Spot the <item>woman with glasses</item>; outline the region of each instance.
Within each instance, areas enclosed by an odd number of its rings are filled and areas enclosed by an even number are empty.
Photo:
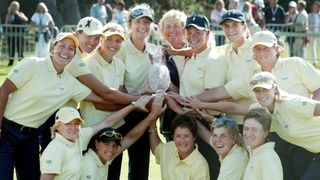
[[[256,108],[248,112],[244,117],[244,122],[243,133],[244,141],[247,146],[249,151],[250,157],[243,179],[248,180],[283,180],[283,175],[281,162],[277,154],[274,150],[275,142],[268,142],[268,137],[270,130],[271,120],[271,116],[267,110],[263,108]]]
[[[189,112],[178,116],[174,119],[172,124],[173,134],[173,141],[171,141],[163,144],[157,132],[156,121],[153,121],[150,125],[148,129],[149,134],[151,151],[155,155],[157,164],[160,164],[161,172],[161,178],[168,180],[184,180],[188,179],[197,180],[209,180],[209,170],[207,162],[198,150],[198,146],[196,145],[195,141],[197,137],[197,127],[196,116],[194,112]]]
[[[219,156],[220,164],[221,164],[219,173],[218,180],[242,180],[248,161],[248,153],[245,147],[242,136],[240,135],[237,123],[234,120],[224,117],[221,118],[217,119],[212,123],[212,130],[211,132],[200,123],[198,123],[198,130],[199,136],[212,146],[212,148],[216,151]]]
[[[122,109],[116,112],[100,123],[94,126],[82,128],[80,128],[85,121],[81,118],[79,113],[76,109],[69,107],[60,108],[56,115],[56,121],[52,129],[52,135],[53,139],[46,148],[41,157],[41,179],[75,179],[73,180],[80,179],[81,171],[85,178],[95,175],[96,179],[106,179],[107,173],[93,167],[87,167],[87,164],[83,164],[83,160],[82,153],[86,148],[92,136],[94,135],[100,130],[106,127],[110,127],[122,119],[130,112],[134,110],[137,106],[141,107],[146,105],[151,100],[151,96],[142,96],[136,103],[129,105]],[[100,132],[99,138],[113,137],[113,140],[120,141],[121,146],[117,149],[117,153],[115,154],[105,151],[99,154],[103,156],[100,160],[102,165],[112,158],[126,149],[136,141],[143,133],[147,128],[151,122],[159,116],[162,110],[163,97],[157,96],[152,103],[151,111],[145,119],[144,119],[122,139],[122,135],[116,131],[111,131]]]
[[[154,22],[153,11],[148,4],[139,4],[130,9],[129,10],[129,20],[128,24],[129,28],[129,34],[127,40],[124,41],[120,50],[116,56],[123,61],[125,66],[124,81],[123,83],[125,92],[129,93],[136,92],[144,86],[148,80],[148,74],[152,64],[150,57],[149,59],[150,52],[156,48],[153,44],[147,42],[151,32],[152,24]],[[129,179],[147,180],[149,172],[149,157],[150,151],[148,138],[148,134],[146,133],[128,150],[129,162]],[[144,113],[138,112],[134,112],[125,117],[126,123],[119,130],[122,134],[126,134],[147,115]],[[109,179],[119,179],[121,167],[121,162],[122,156],[119,156],[118,160],[114,160],[110,168]]]

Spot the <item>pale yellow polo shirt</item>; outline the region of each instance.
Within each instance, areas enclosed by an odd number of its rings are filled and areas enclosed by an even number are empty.
[[[110,165],[112,161],[109,161],[105,164],[103,164],[97,154],[91,149],[89,149],[87,153],[84,155],[82,165],[82,169],[81,176],[80,180],[107,180],[108,174],[109,165]]]
[[[248,152],[243,148],[235,144],[224,158],[220,157],[219,159],[221,164],[220,166],[220,170],[218,178],[218,180],[242,180],[243,177],[245,172],[249,157]]]
[[[87,97],[92,92],[90,90],[67,72],[65,71],[58,75],[49,56],[45,59],[37,58],[27,58],[22,61],[9,72],[8,77],[18,89],[11,94],[10,94],[6,108],[5,107],[4,117],[19,124],[30,127],[37,128],[45,122],[55,111],[61,107],[70,99],[72,99],[79,102]]]
[[[320,76],[320,71],[316,69],[309,63],[303,59],[298,57],[292,57],[290,58],[279,58],[274,67],[272,71],[277,80],[277,83],[281,89],[285,90],[291,94],[295,94],[306,97],[311,97],[312,93],[316,90],[320,88],[320,82],[319,84]]]
[[[89,68],[93,75],[95,75],[103,84],[107,86],[118,90],[123,84],[124,74],[125,70],[123,62],[119,59],[114,56],[110,64],[105,60],[103,58],[100,54],[98,50],[95,50],[92,54],[88,56],[83,60]],[[85,126],[91,126],[99,123],[105,119],[112,114],[112,112],[100,111],[95,108],[93,103],[89,102],[83,101],[80,106],[80,111],[82,116],[86,121]],[[118,128],[120,125],[118,123]],[[120,123],[123,124],[124,122]]]
[[[73,76],[76,77],[91,73],[90,70],[83,61],[82,59],[87,56],[87,53],[83,52],[82,53],[78,47],[76,50],[76,53],[74,57],[71,62],[67,65],[65,69]]]
[[[232,48],[231,44],[229,44],[221,46],[216,47],[216,49],[220,56],[225,60],[227,65],[226,80],[227,82],[245,74],[252,71],[252,69],[254,69],[259,66],[254,59],[254,56],[253,51],[251,45],[252,45],[251,41],[252,43],[251,37],[244,42],[244,44],[239,47],[237,52]]]
[[[160,164],[161,172],[162,179],[167,180],[209,180],[210,178],[208,165],[205,159],[198,150],[196,147],[191,154],[183,160],[180,160],[177,149],[174,142],[172,141],[167,143],[161,143],[156,147],[155,151],[156,163]]]
[[[118,52],[116,56],[123,61],[125,66],[124,85],[128,93],[130,93],[137,90],[142,87],[147,82],[148,78],[149,71],[151,67],[151,61],[149,58],[149,53],[151,49],[155,48],[155,45],[154,45],[150,43],[146,42],[146,47],[144,52],[139,51],[132,43],[130,39],[124,41],[119,52]]]
[[[245,174],[243,179],[246,180],[281,180],[283,179],[283,175],[281,162],[277,154],[274,150],[274,142],[269,142],[260,146],[253,150],[249,150],[250,154],[250,158],[248,164],[246,168]]]
[[[58,174],[54,178],[54,180],[79,180],[81,173],[83,161],[82,151],[86,149],[89,142],[93,134],[93,129],[89,127],[87,128],[81,128],[78,139],[74,143],[68,140],[58,133],[56,133],[56,137],[51,141],[44,151],[40,159],[40,168],[42,174],[46,173],[51,174]]]
[[[231,44],[223,45],[224,46],[219,46],[216,48],[221,57],[226,61],[227,65],[226,78],[226,82],[228,83],[235,80],[238,81],[237,84],[239,83],[238,79],[246,74],[250,73],[256,70],[256,69],[260,69],[260,67],[254,59],[254,56],[253,51],[251,46],[252,44],[252,39],[250,38],[245,40],[244,44],[243,44],[239,47],[238,48],[237,52],[233,49]],[[256,101],[251,97],[247,97],[243,96],[233,100],[233,102],[245,104],[251,104]],[[237,121],[238,124],[243,124],[243,116],[235,115],[229,115],[227,116]],[[226,87],[227,91],[229,90]],[[241,86],[241,84],[238,85]]]
[[[320,133],[320,118],[313,115],[317,101],[304,97],[296,95],[289,94],[286,100],[282,102],[276,101],[273,114],[272,112],[272,120],[271,127],[280,137],[286,141],[304,148],[314,153],[319,153],[320,151]]]
[[[190,58],[186,63],[181,77],[180,78],[180,95],[185,96],[191,96],[199,94],[206,89],[217,87],[224,85],[226,81],[225,77],[226,69],[227,68],[225,62],[217,54],[213,47],[209,47],[197,55]]]
[[[187,61],[185,57],[183,56],[172,56],[173,59],[176,65],[178,72],[179,78],[181,77],[183,72],[186,61]]]

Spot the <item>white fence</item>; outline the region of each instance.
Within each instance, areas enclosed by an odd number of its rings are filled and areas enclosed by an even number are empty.
[[[34,55],[35,40],[35,35],[36,31],[35,27],[27,25],[0,25],[0,61],[8,60],[10,56],[17,57],[14,59],[20,59],[24,56],[25,57]],[[314,32],[305,33],[291,32],[294,27],[285,25],[271,24],[265,26],[266,28],[272,30],[278,36],[283,40],[288,38],[301,37],[310,37],[308,38],[320,37],[320,33],[312,33]],[[217,45],[225,44],[225,38],[221,26],[211,26],[212,29],[215,34],[215,37]],[[51,31],[54,36],[59,32],[70,32],[75,31],[76,25],[65,25],[59,29],[56,27],[51,29]],[[157,44],[161,44],[162,42],[158,31],[154,30],[149,40],[153,43]]]

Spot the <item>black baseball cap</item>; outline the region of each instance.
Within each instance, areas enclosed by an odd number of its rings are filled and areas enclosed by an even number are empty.
[[[105,128],[99,131],[94,137],[94,139],[99,141],[102,142],[107,143],[111,141],[115,141],[116,143],[117,144],[121,146],[121,142],[122,136],[120,132],[116,129],[109,127],[107,128]]]
[[[222,19],[219,24],[222,25],[225,20],[231,20],[239,22],[241,22],[245,23],[245,17],[243,13],[241,11],[237,10],[228,10],[227,12],[222,15]]]
[[[188,16],[186,23],[185,28],[187,28],[191,26],[192,26],[198,29],[199,30],[210,29],[210,25],[209,21],[206,16],[205,16],[201,14],[194,14],[190,16]]]

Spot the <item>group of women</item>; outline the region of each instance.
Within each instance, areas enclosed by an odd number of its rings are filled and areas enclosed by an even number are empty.
[[[300,173],[298,168],[293,171],[304,179],[319,179],[319,154],[320,150],[319,143],[312,143],[319,141],[318,127],[320,123],[312,117],[320,115],[319,102],[308,98],[311,94],[317,100],[319,87],[313,81],[320,73],[307,63],[300,59],[283,60],[279,57],[281,49],[277,44],[277,40],[271,32],[263,31],[256,33],[251,40],[243,14],[235,10],[227,11],[222,17],[221,24],[230,44],[215,48],[209,21],[204,15],[194,14],[188,17],[181,11],[171,10],[164,14],[159,26],[165,42],[163,48],[172,83],[165,98],[168,105],[177,115],[174,119],[169,114],[164,121],[172,120],[172,142],[162,143],[157,132],[156,120],[161,113],[164,97],[160,95],[154,98],[150,96],[132,97],[124,94],[117,112],[95,122],[84,128],[80,129],[84,121],[76,110],[70,107],[61,108],[69,99],[90,101],[96,103],[95,108],[103,110],[106,104],[106,92],[93,87],[91,82],[104,81],[101,78],[78,74],[76,79],[64,69],[79,51],[83,53],[87,47],[92,49],[92,54],[85,58],[87,64],[94,57],[99,57],[101,66],[109,66],[122,59],[123,81],[116,84],[116,88],[123,92],[140,96],[140,89],[144,89],[152,62],[151,52],[155,45],[147,42],[154,20],[152,8],[145,4],[140,4],[129,10],[129,26],[130,32],[125,40],[123,32],[119,32],[117,28],[105,27],[102,33],[93,34],[85,29],[93,25],[90,19],[82,20],[75,37],[72,33],[60,33],[54,42],[50,55],[43,59],[26,58],[12,70],[0,89],[0,128],[0,172],[4,179],[12,179],[14,166],[19,178],[39,179],[41,170],[41,179],[89,179],[94,177],[114,179],[118,179],[121,167],[121,152],[128,148],[129,156],[129,179],[148,179],[148,171],[150,147],[160,166],[162,179],[284,179],[289,171],[282,166],[283,162],[274,150],[274,146],[283,141],[299,147],[314,157]],[[39,162],[39,146],[38,142],[39,126],[58,109],[52,129],[53,139],[45,150],[41,157],[41,169]],[[308,97],[302,97],[283,93],[279,87],[289,91],[295,88]],[[269,142],[270,128],[281,137],[275,143]],[[244,115],[242,119],[238,117],[236,121],[221,114],[219,112]],[[149,113],[134,111],[137,107],[146,111],[145,106],[153,98],[153,102]],[[95,46],[84,45],[83,41],[87,38],[91,43],[90,34],[95,42]],[[126,123],[117,129],[111,128],[123,118]],[[284,65],[290,65],[295,72],[291,74],[284,71]],[[211,132],[207,121],[203,122],[203,117],[213,119]],[[88,144],[90,149],[82,159],[82,151],[86,149]],[[225,101],[219,102],[213,101],[233,98],[236,102]],[[87,65],[78,60],[76,64],[81,68]],[[124,107],[129,98],[136,101]],[[116,93],[118,98],[122,99],[122,93]],[[74,73],[76,66],[69,66]],[[88,164],[97,165],[95,170]],[[104,89],[110,84],[103,84]],[[186,112],[192,109],[196,112]],[[249,106],[256,100],[256,104]]]

